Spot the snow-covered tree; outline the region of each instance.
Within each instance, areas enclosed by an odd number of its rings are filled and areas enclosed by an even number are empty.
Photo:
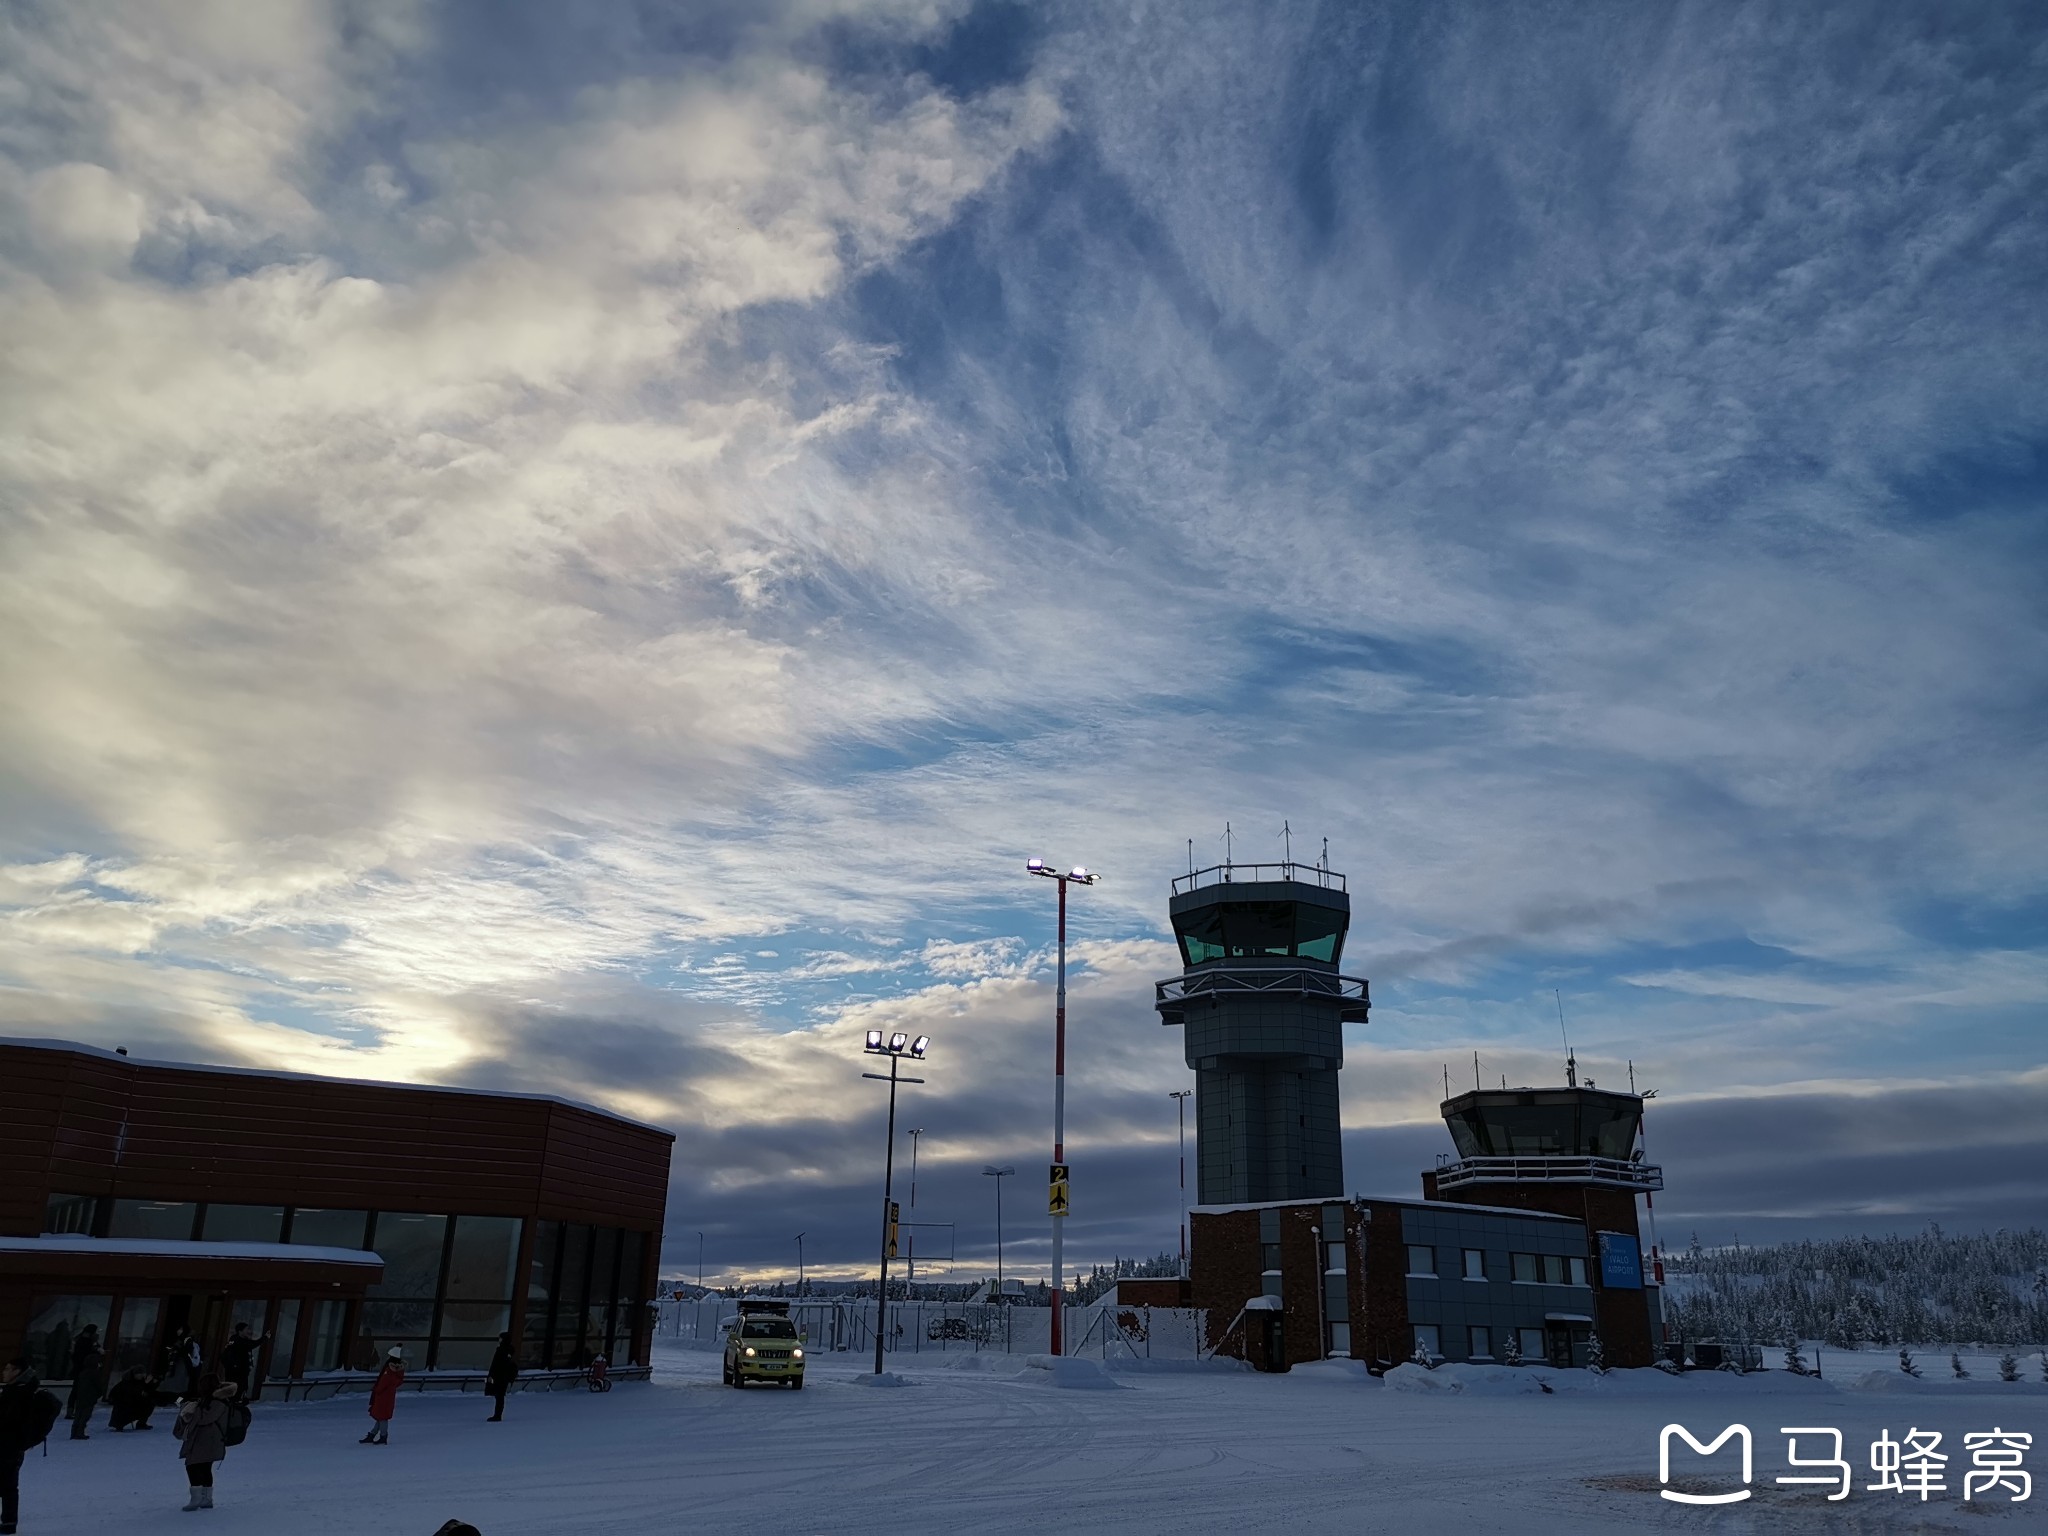
[[[1588,1369],[1596,1375],[1605,1373],[1604,1348],[1599,1333],[1595,1331],[1588,1336]]]
[[[1784,1357],[1784,1368],[1789,1372],[1803,1375],[1810,1374],[1803,1356],[1800,1343],[1796,1335],[1787,1334],[1783,1341]]]
[[[1426,1346],[1418,1339],[1414,1353],[1411,1358],[1412,1362],[1430,1370],[1435,1370],[1435,1362]]]
[[[2018,1382],[2021,1378],[2019,1359],[2009,1351],[2001,1355],[1998,1366],[2000,1379],[2005,1382]]]
[[[1523,1362],[1518,1329],[1510,1328],[1505,1330],[1505,1336],[1502,1354],[1503,1363],[1512,1367],[1522,1366]]]
[[[1921,1376],[1921,1370],[1917,1365],[1910,1349],[1902,1346],[1899,1351],[1899,1367],[1902,1372],[1916,1378]]]
[[[1951,1365],[1954,1376],[1958,1379],[1969,1379],[1970,1375],[1961,1361],[1959,1351],[1951,1351]]]
[[[1675,1335],[1699,1339],[1782,1338],[1786,1332],[1822,1340],[1832,1349],[1869,1341],[1887,1346],[1978,1341],[1994,1347],[2037,1346],[2048,1337],[2048,1233],[2037,1229],[1954,1236],[1932,1227],[1917,1235],[1849,1238],[1709,1249],[1695,1245],[1667,1258],[1666,1320]]]

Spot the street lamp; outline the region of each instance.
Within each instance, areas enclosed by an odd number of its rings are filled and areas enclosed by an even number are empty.
[[[999,1302],[1002,1298],[1004,1280],[1002,1225],[1001,1179],[1016,1174],[1014,1166],[1006,1165],[1002,1166],[986,1165],[982,1171],[983,1175],[996,1179],[996,1230],[998,1250],[998,1283],[996,1295]]]
[[[906,1280],[909,1287],[914,1288],[915,1278],[915,1226],[914,1217],[916,1206],[917,1177],[916,1173],[919,1139],[922,1133],[922,1128],[913,1128],[908,1133],[912,1142],[912,1162],[909,1206],[913,1216],[908,1241],[907,1268]]]
[[[1056,1006],[1055,1085],[1053,1164],[1055,1170],[1064,1167],[1065,998],[1066,994],[1066,904],[1068,883],[1092,885],[1101,878],[1079,866],[1063,874],[1040,858],[1027,859],[1028,874],[1054,879],[1058,884],[1058,961]],[[1052,1276],[1050,1334],[1050,1355],[1062,1355],[1063,1259],[1063,1226],[1065,1215],[1063,1210],[1052,1214]]]
[[[804,1295],[805,1274],[803,1242],[806,1232],[799,1232],[794,1239],[799,1251],[799,1268],[798,1297]]]
[[[1187,1204],[1185,1194],[1185,1101],[1194,1090],[1177,1090],[1168,1095],[1177,1101],[1179,1125],[1179,1184],[1181,1209],[1180,1242],[1181,1278],[1188,1278],[1187,1217]]]
[[[922,1085],[924,1078],[899,1078],[899,1065],[906,1055],[915,1062],[925,1059],[931,1037],[919,1034],[913,1041],[906,1032],[893,1032],[885,1038],[882,1030],[868,1030],[865,1038],[864,1053],[888,1058],[890,1069],[886,1079],[880,1073],[864,1072],[862,1077],[888,1081],[890,1089],[885,1150],[885,1192],[882,1213],[881,1254],[878,1289],[875,1352],[875,1375],[883,1374],[886,1327],[888,1266],[893,1232],[893,1155],[896,1091],[899,1081]]]
[[[700,1293],[703,1289],[704,1261],[704,1254],[705,1234],[700,1229],[697,1233],[699,1240],[699,1259],[698,1266]]]

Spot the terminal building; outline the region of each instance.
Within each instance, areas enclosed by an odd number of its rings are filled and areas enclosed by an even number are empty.
[[[1376,1198],[1345,1194],[1336,1080],[1342,1062],[1341,1025],[1368,1017],[1369,983],[1339,973],[1350,908],[1342,876],[1318,866],[1221,866],[1177,879],[1169,910],[1184,959],[1183,974],[1156,984],[1161,1022],[1183,1028],[1185,1059],[1196,1074],[1199,1204],[1191,1213],[1190,1302],[1208,1312],[1211,1346],[1270,1370],[1335,1355],[1388,1367],[1425,1352],[1432,1360],[1589,1364],[1596,1338],[1607,1366],[1649,1366],[1662,1332],[1658,1289],[1642,1260],[1637,1198],[1662,1187],[1661,1171],[1641,1160],[1641,1097],[1581,1086],[1571,1065],[1564,1088],[1476,1091],[1445,1100],[1442,1109],[1456,1152],[1422,1175],[1421,1198]]]
[[[112,1374],[155,1363],[178,1329],[195,1334],[210,1359],[239,1321],[270,1337],[256,1374],[276,1390],[333,1372],[370,1369],[396,1344],[414,1369],[481,1371],[508,1330],[527,1370],[576,1369],[601,1352],[616,1366],[646,1366],[673,1134],[552,1096],[397,1085],[153,1062],[62,1041],[0,1039],[0,1349],[25,1351],[48,1381],[69,1378],[71,1344],[88,1323],[98,1326]]]

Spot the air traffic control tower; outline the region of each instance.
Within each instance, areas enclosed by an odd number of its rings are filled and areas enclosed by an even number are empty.
[[[1185,1063],[1197,1073],[1197,1200],[1202,1206],[1343,1197],[1344,1193],[1338,1091],[1343,1024],[1368,1018],[1368,983],[1338,972],[1350,908],[1344,877],[1317,866],[1290,864],[1223,864],[1175,879],[1169,912],[1185,965],[1181,975],[1156,983],[1156,1006],[1163,1024],[1183,1027]]]

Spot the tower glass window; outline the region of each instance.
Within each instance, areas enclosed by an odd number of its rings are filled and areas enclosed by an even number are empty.
[[[1344,910],[1298,901],[1240,901],[1211,903],[1180,914],[1174,919],[1185,965],[1193,966],[1220,959],[1271,958],[1305,958],[1335,965],[1349,918]]]

